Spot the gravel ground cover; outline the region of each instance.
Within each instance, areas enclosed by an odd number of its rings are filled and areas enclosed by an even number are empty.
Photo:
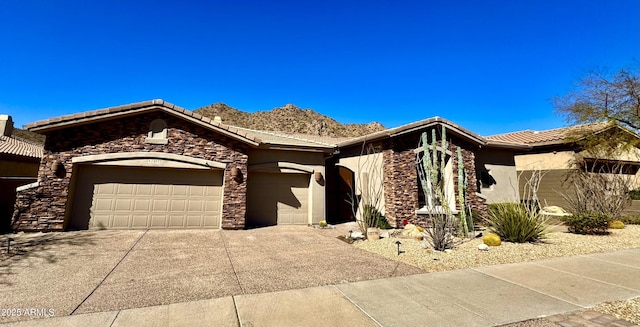
[[[549,233],[545,239],[536,243],[526,243],[522,244],[505,242],[496,247],[490,247],[488,251],[480,251],[477,246],[483,243],[481,238],[459,240],[457,245],[452,251],[442,252],[432,250],[423,241],[419,241],[409,238],[393,237],[372,241],[359,241],[354,243],[355,247],[415,266],[430,272],[434,272],[510,263],[531,261],[549,258],[570,256],[640,247],[640,225],[627,225],[624,229],[616,230],[610,230],[610,235],[580,235],[559,231]],[[603,313],[640,325],[640,298],[627,300],[603,303],[593,308],[593,310]],[[551,322],[543,319],[525,322],[521,326],[560,326]],[[397,241],[401,242],[400,249],[402,253],[398,255]],[[392,235],[400,234],[397,232]]]
[[[614,316],[615,317],[629,321],[635,324],[640,325],[640,298],[635,298],[630,300],[622,301],[618,301],[603,303],[598,305],[593,308],[593,310]]]
[[[640,247],[640,225],[628,225],[624,229],[614,230],[608,235],[580,235],[563,232],[553,232],[548,234],[546,239],[536,243],[517,243],[503,242],[500,246],[490,247],[488,251],[478,250],[478,245],[482,244],[481,237],[468,240],[460,240],[457,245],[452,251],[446,252],[434,251],[426,246],[424,241],[419,241],[409,238],[393,237],[372,241],[358,241],[353,244],[358,248],[415,266],[429,272],[434,272],[468,268],[507,263],[523,262],[556,257],[561,257],[600,252],[605,252]],[[405,252],[398,255],[396,241],[401,241],[400,249]]]

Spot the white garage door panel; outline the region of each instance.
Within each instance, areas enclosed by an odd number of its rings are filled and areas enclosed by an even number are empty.
[[[89,219],[88,228],[133,229],[160,228],[215,228],[219,226],[222,194],[222,172],[218,170],[207,170],[119,167],[103,167],[87,166],[80,169],[77,189],[74,198],[73,220]]]

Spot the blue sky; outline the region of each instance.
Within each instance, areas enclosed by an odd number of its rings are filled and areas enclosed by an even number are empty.
[[[99,1],[1,0],[0,5],[0,112],[12,115],[17,126],[50,117],[158,98],[192,110],[218,101],[245,111],[267,110],[290,103],[328,115],[343,123],[379,121],[388,128],[439,115],[482,135],[526,129],[544,129],[565,126],[565,120],[554,113],[550,98],[567,93],[590,69],[602,67],[614,70],[637,64],[640,59],[640,0],[443,1],[275,1],[171,1],[125,0]]]

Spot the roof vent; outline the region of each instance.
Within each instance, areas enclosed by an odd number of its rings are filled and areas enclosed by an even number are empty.
[[[213,120],[213,121],[217,123],[221,123],[222,121],[221,117],[219,116],[215,116]]]
[[[0,135],[5,136],[10,136],[12,135],[13,127],[13,122],[11,116],[3,114],[4,115],[0,115]]]

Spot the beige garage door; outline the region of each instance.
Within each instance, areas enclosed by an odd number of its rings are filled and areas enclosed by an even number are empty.
[[[279,224],[294,224],[305,225],[309,223],[308,203],[310,174],[260,173],[250,172],[248,178],[247,221],[247,225],[252,226],[269,226]]]
[[[115,167],[85,166],[79,168],[76,180],[77,185],[74,194],[74,207],[71,219],[72,229],[83,228],[133,229],[161,228],[218,228],[220,219],[222,192],[222,170]]]

